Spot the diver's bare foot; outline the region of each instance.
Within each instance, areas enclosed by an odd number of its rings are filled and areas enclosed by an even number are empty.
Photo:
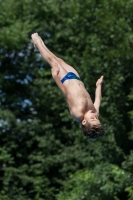
[[[32,41],[35,48],[37,48],[37,40],[39,39],[40,41],[38,33],[35,33],[31,35]]]
[[[45,46],[41,38],[38,34],[39,33],[35,33],[31,35],[32,40],[35,48],[37,48],[37,42],[41,42],[42,45]]]
[[[35,33],[31,35],[32,40],[35,41],[39,38],[39,37],[38,33]]]

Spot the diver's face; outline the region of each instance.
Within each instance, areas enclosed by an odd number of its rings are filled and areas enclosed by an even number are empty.
[[[83,125],[87,124],[85,123],[88,122],[93,126],[93,125],[97,125],[101,123],[100,122],[97,115],[93,110],[90,110],[85,114],[84,119],[82,122]]]

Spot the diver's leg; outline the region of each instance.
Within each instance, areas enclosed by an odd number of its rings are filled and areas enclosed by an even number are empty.
[[[76,74],[78,76],[79,76],[78,72],[71,66],[66,63],[61,59],[56,56],[46,47],[44,43],[40,37],[40,36],[36,33],[32,35],[32,38],[35,45],[36,45],[40,52],[43,58],[52,66],[52,62],[53,60],[57,60],[64,69],[68,72],[72,72]],[[39,45],[37,41],[39,40],[41,45],[41,46]]]
[[[33,41],[35,45],[38,49],[44,60],[48,62],[52,68],[55,64],[56,66],[57,64],[60,69],[60,71],[58,75],[60,79],[61,80],[67,73],[67,72],[63,66],[62,67],[61,62],[60,63],[58,57],[57,57],[51,52],[50,52],[44,44],[40,37],[39,37],[37,33],[33,33],[35,34],[31,34],[33,35],[31,36]]]
[[[51,66],[52,68],[52,66],[55,61],[55,57],[53,53],[53,55],[45,48],[44,44],[41,39],[37,33],[35,33],[31,35],[34,45],[36,46],[42,56],[44,60],[48,62]]]
[[[72,72],[78,76],[79,77],[80,77],[77,71],[76,70],[76,69],[69,65],[61,59],[59,58],[57,58],[59,62],[67,72]]]

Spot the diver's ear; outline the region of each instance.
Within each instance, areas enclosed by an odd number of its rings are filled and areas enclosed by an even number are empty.
[[[82,125],[85,125],[86,124],[86,120],[84,118],[82,121]]]

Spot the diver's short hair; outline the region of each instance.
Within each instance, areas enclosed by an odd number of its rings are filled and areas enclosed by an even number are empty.
[[[88,138],[92,140],[96,140],[100,138],[104,135],[104,130],[101,124],[96,125],[92,125],[88,122],[87,121],[85,125],[82,125],[82,130],[84,135]]]

